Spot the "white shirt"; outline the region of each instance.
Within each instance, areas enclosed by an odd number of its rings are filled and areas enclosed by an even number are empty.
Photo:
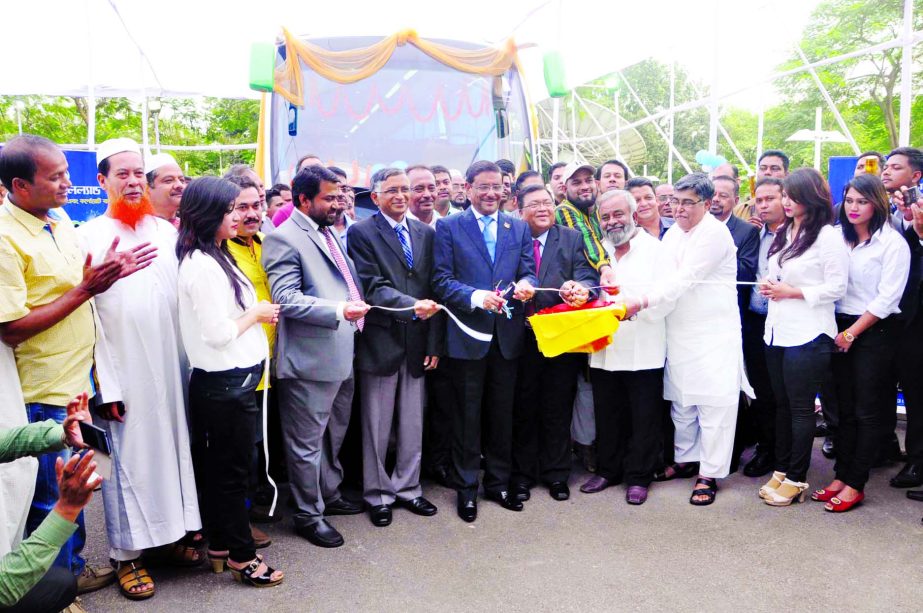
[[[849,257],[849,268],[846,295],[836,303],[836,312],[852,315],[860,315],[867,311],[880,319],[884,319],[890,315],[900,313],[899,304],[908,278],[910,262],[910,250],[904,238],[888,224],[872,235],[868,243],[860,243],[851,249],[847,246]]]
[[[246,312],[236,302],[233,289],[225,273],[214,258],[197,250],[180,262],[178,279],[179,289],[179,315],[181,336],[191,365],[209,373],[254,366],[267,358],[268,344],[262,325],[255,324],[239,335],[236,320]],[[247,278],[241,273],[235,271],[242,286],[245,307],[250,308],[256,301],[255,291]]]
[[[531,238],[533,241],[538,240],[539,242],[539,253],[541,257],[543,255],[546,242],[549,233],[549,229],[544,232],[536,237]],[[536,275],[540,272],[536,269]]]
[[[437,221],[443,217],[439,212],[434,209],[432,219],[428,225],[435,229]],[[408,208],[405,215],[410,218],[418,221],[422,221],[412,213]]]
[[[769,258],[768,279],[779,281],[800,289],[805,299],[787,299],[769,302],[763,342],[770,346],[792,347],[806,344],[822,334],[835,338],[838,332],[835,317],[835,302],[843,298],[846,292],[849,266],[849,255],[840,231],[832,226],[824,226],[819,233],[816,240],[802,255],[779,264],[780,251]],[[786,246],[791,242],[790,229],[786,238]]]
[[[612,343],[603,349],[590,355],[590,367],[610,371],[636,371],[663,368],[666,357],[666,330],[664,318],[668,310],[662,306],[641,310],[634,321],[627,320],[620,322]],[[663,247],[660,241],[640,228],[629,242],[629,251],[618,260],[615,256],[615,247],[607,237],[602,242],[621,289],[620,295],[613,297],[603,293],[610,299],[640,298],[648,288],[649,283],[664,275],[665,263],[662,258]]]

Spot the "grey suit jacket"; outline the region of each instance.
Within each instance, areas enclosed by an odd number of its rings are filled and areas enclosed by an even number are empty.
[[[342,381],[350,377],[353,363],[355,327],[348,322],[337,320],[336,314],[338,303],[349,300],[347,285],[332,257],[327,255],[325,238],[299,214],[294,214],[264,239],[262,250],[262,263],[268,275],[273,302],[282,305],[277,331],[274,360],[276,376],[281,379],[292,378],[327,382]],[[361,295],[362,287],[355,267],[333,232]]]

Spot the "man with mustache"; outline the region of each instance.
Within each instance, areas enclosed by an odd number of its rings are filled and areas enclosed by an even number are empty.
[[[626,502],[633,505],[644,504],[659,459],[662,435],[663,397],[663,379],[666,349],[665,309],[649,309],[634,320],[622,322],[612,344],[590,356],[590,375],[596,407],[598,462],[597,472],[580,489],[586,493],[598,492],[624,479],[627,485]],[[604,235],[603,244],[618,275],[622,298],[637,298],[649,287],[649,283],[665,275],[667,271],[662,256],[663,247],[659,240],[637,224],[638,207],[632,192],[616,189],[603,193],[596,202]]]
[[[96,301],[102,328],[102,342],[97,344],[99,390],[95,407],[101,427],[108,431],[114,449],[112,476],[102,487],[111,558],[116,566],[122,593],[131,600],[152,597],[155,587],[141,560],[143,550],[176,543],[170,551],[170,562],[187,567],[203,562],[202,553],[190,542],[182,542],[187,533],[201,529],[193,470],[185,398],[187,366],[178,331],[176,230],[170,223],[156,216],[150,198],[140,148],[132,139],[118,138],[101,143],[97,151],[98,181],[110,198],[106,213],[82,225],[77,231],[87,251],[96,259],[116,237],[124,248],[147,242],[158,248],[158,256],[148,268],[119,282]]]
[[[439,165],[433,165],[431,168],[435,178],[437,192],[436,196],[435,207],[436,212],[442,217],[461,212],[462,208],[456,207],[452,199],[452,177],[450,171],[446,167]]]
[[[408,217],[422,222],[434,228],[437,221],[443,217],[435,210],[436,196],[436,183],[434,174],[428,166],[416,165],[405,169],[410,182],[410,194],[409,209],[407,213]]]
[[[184,173],[170,154],[161,153],[150,156],[145,165],[146,178],[150,191],[150,199],[156,216],[171,223],[175,228],[179,228],[179,219],[177,215],[182,194],[186,184]]]

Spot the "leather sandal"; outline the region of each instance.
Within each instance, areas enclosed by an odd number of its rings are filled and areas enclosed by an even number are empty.
[[[185,544],[181,541],[179,541],[170,546],[166,559],[169,564],[178,567],[193,567],[201,565],[205,558],[203,551],[196,547]]]
[[[689,501],[693,506],[707,506],[712,504],[715,500],[718,489],[717,479],[713,478],[701,477],[696,480],[695,485],[705,485],[709,487],[694,489]],[[706,496],[706,500],[696,500],[696,497]]]
[[[676,463],[670,465],[655,473],[653,477],[653,481],[661,482],[679,478],[688,478],[694,476],[699,470],[699,462],[689,462],[684,464]]]
[[[237,569],[229,565],[228,568],[235,580],[244,584],[259,588],[272,587],[281,584],[285,577],[274,580],[270,577],[276,572],[273,568],[266,566],[266,570],[260,575],[255,574],[263,560],[262,555],[257,555],[247,566],[241,569]]]
[[[138,560],[119,562],[116,571],[120,589],[122,595],[131,600],[141,600],[149,598],[153,596],[155,592],[154,582],[145,567]],[[151,585],[151,588],[145,591],[131,591],[134,587]]]

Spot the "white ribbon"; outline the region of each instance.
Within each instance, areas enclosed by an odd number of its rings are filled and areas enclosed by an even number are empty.
[[[492,334],[484,333],[474,330],[459,320],[457,316],[447,307],[443,305],[437,305],[439,309],[445,311],[448,316],[453,320],[464,333],[478,341],[487,342],[491,342],[492,338]],[[399,308],[387,307],[372,305],[370,309],[377,309],[394,312],[403,311],[409,311],[414,309],[414,307],[407,307]]]

